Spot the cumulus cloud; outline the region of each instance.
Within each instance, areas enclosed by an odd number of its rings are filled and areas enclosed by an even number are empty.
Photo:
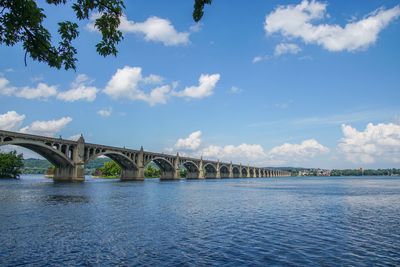
[[[14,88],[16,87],[11,86],[9,80],[3,77],[0,77],[0,94],[3,95],[9,96],[14,94],[17,89],[18,88]]]
[[[267,34],[279,33],[288,38],[300,38],[306,43],[317,44],[330,51],[355,51],[366,48],[375,43],[378,38],[379,33],[393,21],[400,16],[400,6],[396,6],[390,9],[379,8],[362,19],[350,22],[343,26],[335,24],[317,24],[316,21],[321,20],[327,17],[327,3],[323,2],[303,0],[300,4],[296,5],[279,6],[272,12],[266,16],[264,27]]]
[[[286,54],[290,54],[294,55],[297,54],[302,51],[300,47],[296,44],[292,43],[280,43],[275,46],[275,47],[273,55],[271,55],[257,56],[253,58],[252,63],[257,63],[263,61],[269,60],[274,58],[278,58]]]
[[[150,74],[150,75],[144,78],[143,81],[144,83],[149,84],[159,84],[163,83],[164,79],[164,78],[158,75],[152,74]]]
[[[281,43],[276,46],[274,51],[274,55],[278,57],[283,55],[286,54],[296,54],[300,52],[301,50],[301,49],[298,45],[291,43]]]
[[[226,161],[239,161],[245,163],[245,162],[254,161],[260,162],[260,160],[265,158],[266,154],[262,146],[257,144],[248,144],[244,143],[236,146],[234,145],[219,146],[215,145],[211,145],[202,149],[200,152],[203,156],[207,158],[218,159]]]
[[[164,85],[153,89],[148,93],[144,92],[141,88],[147,81],[150,77],[142,77],[142,68],[138,67],[133,67],[125,66],[124,68],[120,69],[115,73],[107,84],[103,92],[111,97],[115,99],[124,98],[128,98],[132,100],[139,100],[144,101],[148,103],[152,106],[156,104],[165,104],[167,100],[172,89],[170,85]]]
[[[5,78],[4,77],[0,77],[0,94],[8,96],[12,96],[13,95],[21,98],[30,99],[41,99],[43,100],[56,95],[57,93],[57,86],[52,86],[48,85],[45,83],[40,83],[35,87],[30,87],[26,86],[21,88],[17,88],[17,87],[11,85],[9,81]]]
[[[90,86],[91,83],[92,85],[93,80],[90,80],[89,77],[84,74],[79,74],[76,78],[71,84],[71,88],[67,91],[63,92],[60,92],[57,96],[58,99],[68,102],[74,102],[80,100],[85,100],[89,102],[91,102],[95,100],[98,90],[95,86]]]
[[[55,86],[50,86],[44,83],[40,83],[35,87],[34,88],[28,87],[24,87],[19,90],[15,95],[22,98],[29,99],[46,99],[50,97],[55,96],[57,93],[57,87]]]
[[[260,166],[303,163],[308,161],[319,155],[328,153],[330,150],[313,139],[305,140],[299,144],[292,144],[288,143],[275,147],[270,150],[266,150],[259,144],[250,144],[244,143],[237,145],[227,145],[223,146],[211,144],[211,145],[204,146],[201,138],[202,131],[197,131],[190,134],[189,137],[179,139],[172,148],[165,150],[170,153],[178,152],[182,155],[197,157],[202,156],[207,159],[218,160],[229,162],[242,163],[245,165],[249,163]]]
[[[0,130],[13,131],[20,127],[20,126],[25,118],[25,115],[18,114],[16,111],[9,111],[3,114],[0,114]]]
[[[220,78],[220,74],[211,74],[213,75],[206,74],[202,74],[199,79],[199,85],[197,86],[186,87],[183,91],[173,92],[174,95],[179,97],[190,98],[194,98],[199,99],[207,97],[212,95],[217,83],[218,82]]]
[[[33,122],[28,126],[21,128],[20,131],[21,133],[25,133],[41,135],[52,137],[53,136],[58,132],[60,131],[69,124],[72,120],[72,118],[68,117],[63,117],[57,120],[41,121],[35,121]]]
[[[189,150],[194,150],[198,149],[201,144],[202,140],[201,139],[202,132],[200,131],[196,131],[192,133],[186,138],[179,138],[174,146],[175,149],[180,150],[178,149]]]
[[[324,154],[329,152],[328,148],[324,146],[314,139],[303,140],[300,144],[283,143],[285,144],[273,148],[269,151],[268,156],[272,161],[280,162],[284,163],[289,162],[304,162],[320,154]]]
[[[184,45],[190,42],[189,38],[190,32],[178,32],[168,19],[161,18],[154,16],[148,18],[143,22],[135,22],[127,19],[126,15],[122,15],[120,19],[120,24],[119,29],[124,33],[130,33],[142,35],[146,41],[160,42],[167,46],[171,46]],[[100,17],[100,14],[94,14],[90,17],[91,21],[87,26],[87,29],[91,31],[97,31],[94,24],[96,19]],[[193,32],[198,28],[193,28]]]
[[[351,126],[344,124],[342,126],[343,137],[338,145],[340,151],[345,155],[346,159],[354,163],[364,163],[368,164],[380,161],[400,163],[400,125],[392,123],[384,124],[385,123],[375,124],[369,123],[364,131],[359,131]]]
[[[112,108],[110,107],[106,108],[104,108],[98,111],[97,114],[98,114],[103,117],[110,117],[112,113]]]

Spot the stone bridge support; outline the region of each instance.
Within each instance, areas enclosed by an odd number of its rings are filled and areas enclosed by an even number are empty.
[[[199,177],[197,178],[201,179],[205,179],[204,168],[203,158],[201,156],[199,166]]]
[[[217,170],[215,179],[216,178],[217,179],[221,179],[220,163],[220,162],[218,159],[216,167]]]
[[[58,182],[82,182],[85,180],[84,167],[84,140],[82,136],[78,139],[76,149],[72,151],[73,166],[64,166],[60,165],[55,167],[55,172],[53,177],[53,181]],[[61,146],[58,147],[61,149]]]
[[[180,180],[180,158],[179,154],[178,152],[176,156],[173,160],[172,164],[172,168],[170,169],[165,170],[161,170],[161,175],[160,180],[170,180],[168,181],[175,180]]]

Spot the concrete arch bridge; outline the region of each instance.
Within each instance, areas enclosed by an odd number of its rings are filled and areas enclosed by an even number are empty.
[[[251,166],[249,165],[245,166],[238,164],[187,157],[181,157],[179,154],[175,155],[145,151],[143,149],[137,150],[109,146],[97,144],[86,143],[82,136],[76,141],[20,133],[7,131],[0,131],[0,146],[9,145],[16,145],[33,151],[45,158],[55,166],[54,181],[84,181],[84,166],[90,161],[101,156],[106,156],[115,161],[122,169],[122,171],[120,179],[126,181],[140,181],[144,180],[144,170],[146,165],[153,161],[160,168],[161,174],[161,180],[174,180],[181,179],[180,174],[180,168],[183,166],[187,171],[187,179],[252,178],[273,177],[290,176],[289,172],[284,171],[277,169],[268,169]]]

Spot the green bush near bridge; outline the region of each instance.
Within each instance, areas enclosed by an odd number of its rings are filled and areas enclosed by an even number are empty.
[[[12,152],[4,153],[0,152],[0,178],[18,178],[24,165],[23,160],[23,154],[19,154],[18,155],[16,151],[10,151]]]

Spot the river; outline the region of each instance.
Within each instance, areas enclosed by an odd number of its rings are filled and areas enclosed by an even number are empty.
[[[116,180],[90,179],[81,184],[54,184],[51,180],[37,176],[24,176],[19,180],[0,180],[0,266],[26,265],[39,266],[116,266],[272,266],[400,266],[400,177],[325,177],[228,179],[216,180],[161,182],[157,179],[147,179],[143,182],[120,182]]]

